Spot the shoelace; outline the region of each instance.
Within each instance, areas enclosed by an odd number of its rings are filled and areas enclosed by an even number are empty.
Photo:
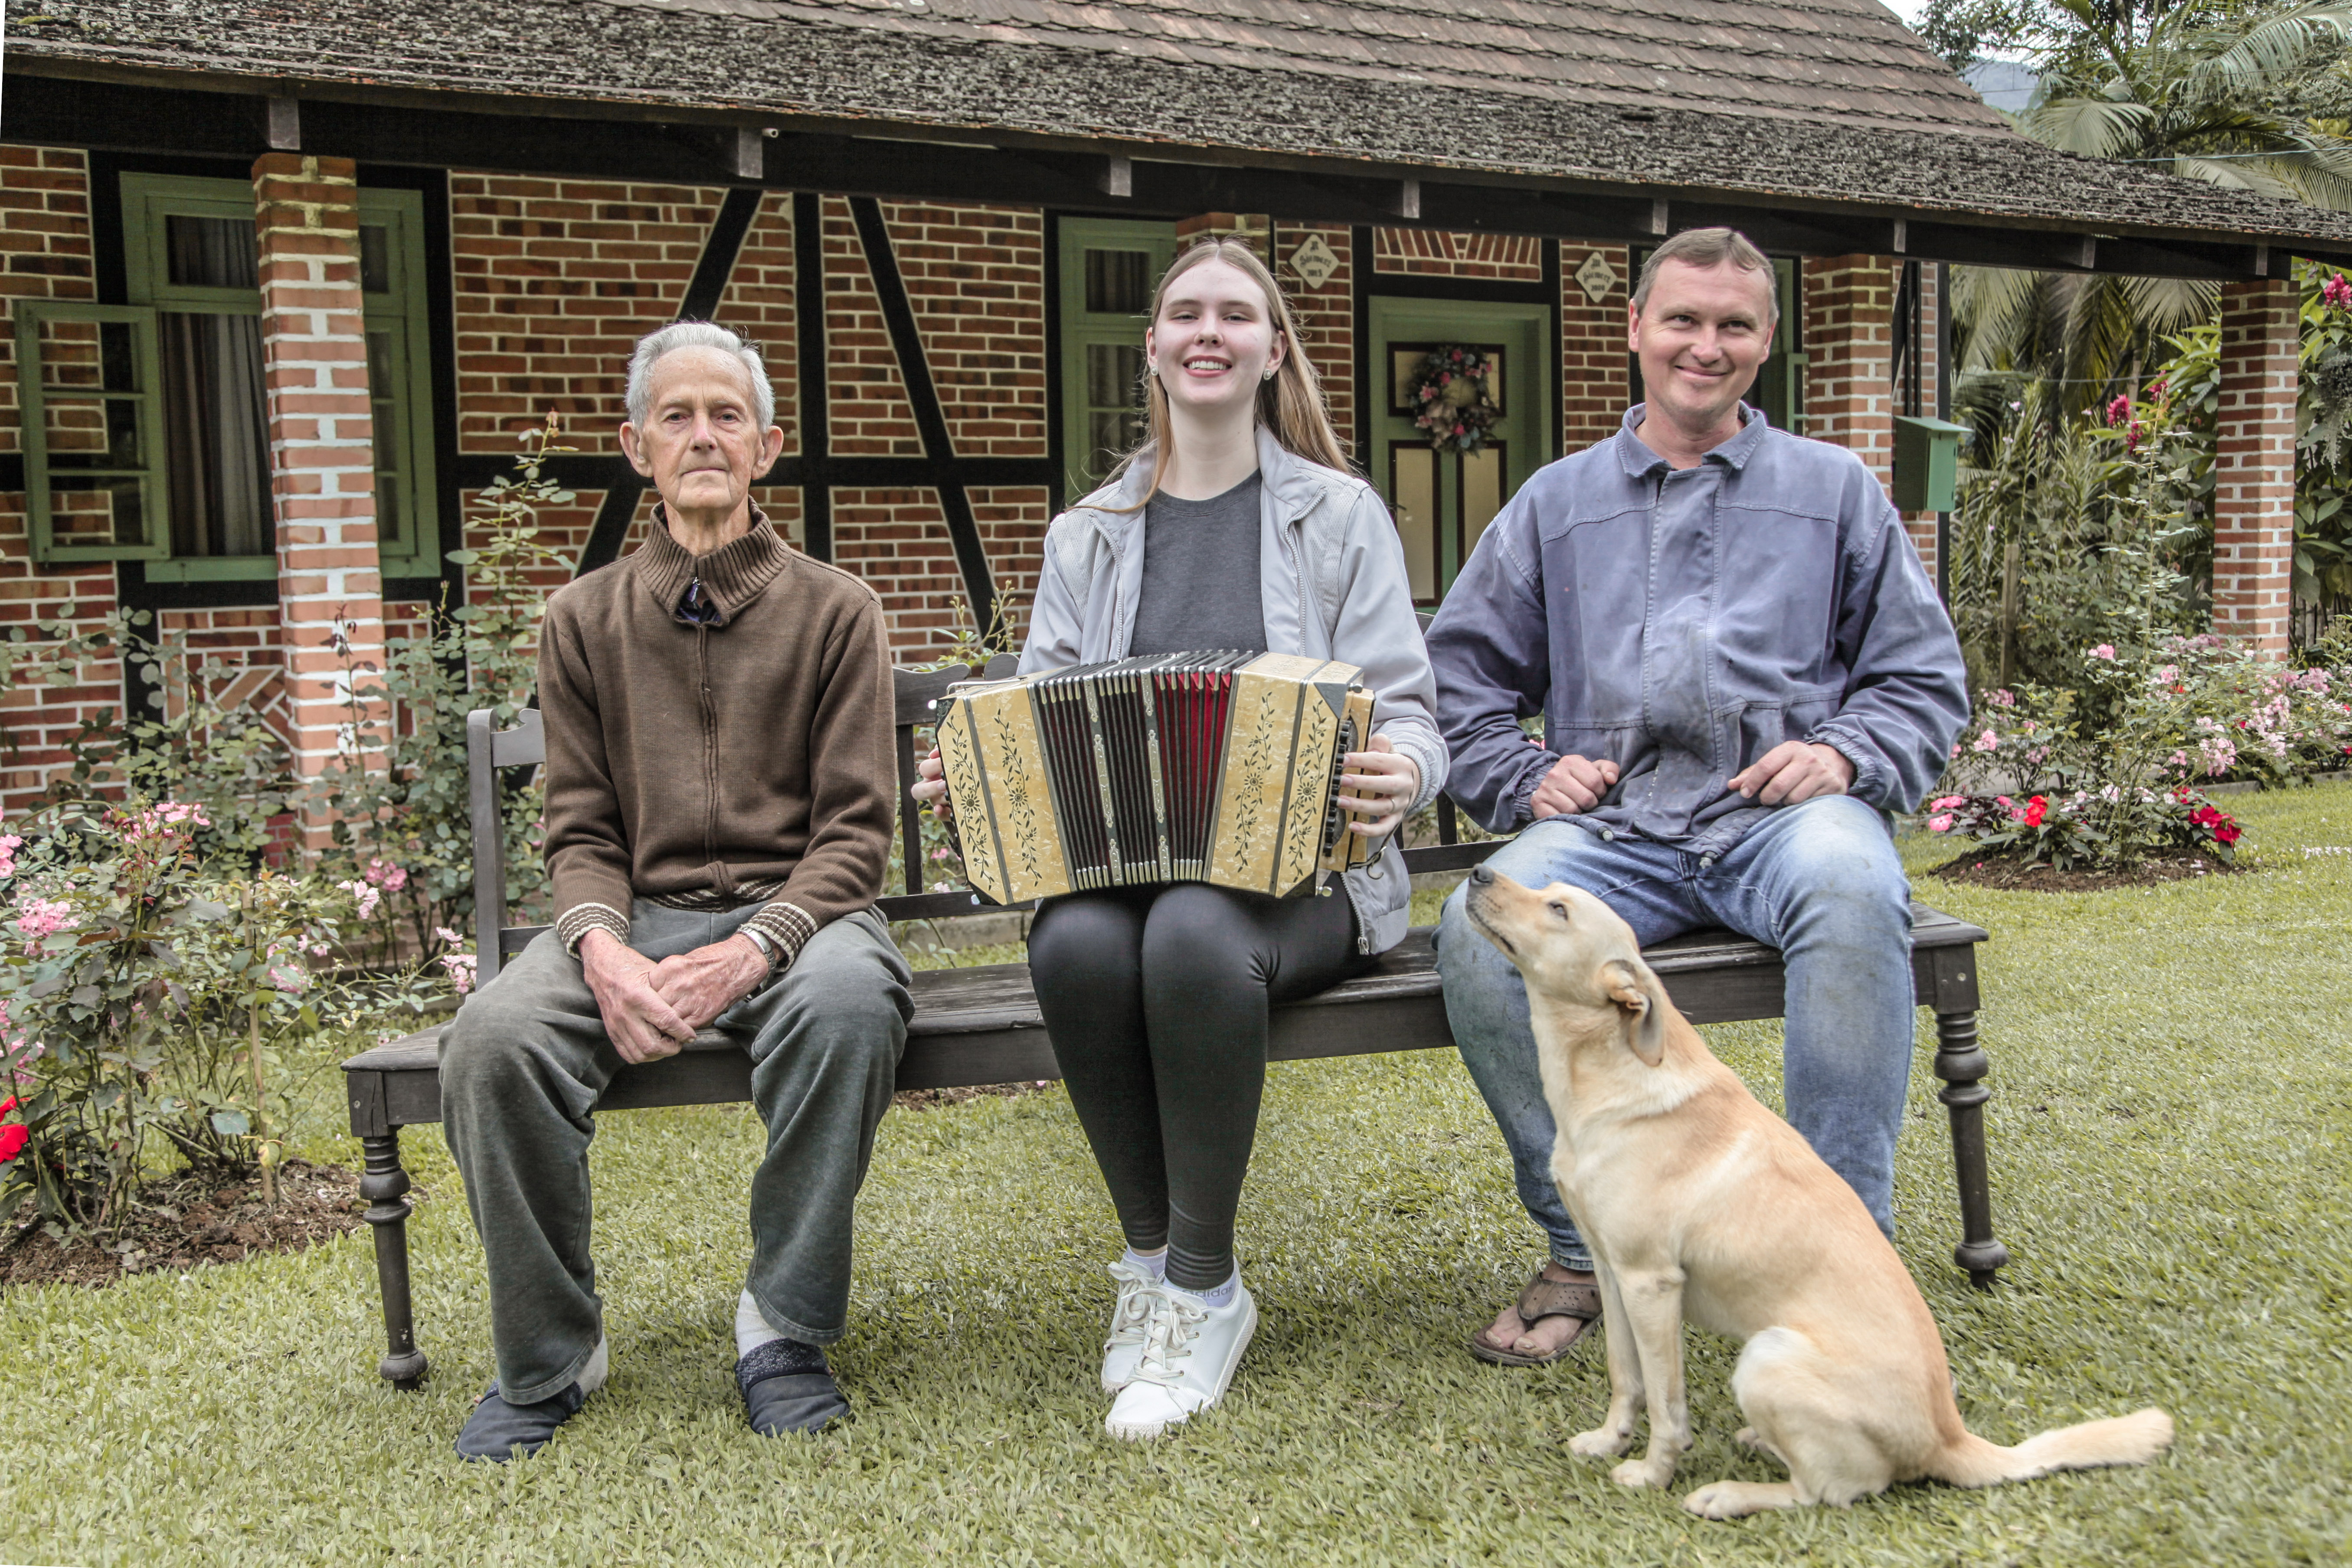
[[[1121,1262],[1111,1265],[1110,1271],[1121,1286],[1109,1334],[1104,1344],[1105,1352],[1122,1345],[1141,1342],[1150,1318],[1150,1305],[1146,1299],[1159,1279],[1147,1270]]]
[[[1189,1359],[1206,1310],[1177,1297],[1163,1285],[1147,1290],[1151,1316],[1147,1325],[1144,1347],[1135,1380],[1171,1387],[1181,1376],[1181,1362]]]

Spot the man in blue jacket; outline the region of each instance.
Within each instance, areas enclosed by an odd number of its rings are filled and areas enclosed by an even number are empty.
[[[1786,956],[1785,1099],[1790,1119],[1892,1236],[1892,1168],[1915,1036],[1906,887],[1887,814],[1914,808],[1937,778],[1968,713],[1963,659],[1950,624],[1885,491],[1853,452],[1779,431],[1742,401],[1769,348],[1778,311],[1771,264],[1744,237],[1720,227],[1677,235],[1649,258],[1633,296],[1630,333],[1646,393],[1612,437],[1538,472],[1490,525],[1428,635],[1454,797],[1490,830],[1519,834],[1488,863],[1530,887],[1565,881],[1601,896],[1648,944],[1698,926],[1721,925],[1778,945]],[[1468,926],[1458,890],[1443,914],[1437,957],[1454,1037],[1511,1147],[1519,1196],[1549,1241],[1549,1262],[1469,1348],[1484,1360],[1519,1366],[1556,1360],[1600,1313],[1590,1254],[1549,1173],[1554,1141],[1518,972]],[[1540,744],[1520,723],[1542,713]]]

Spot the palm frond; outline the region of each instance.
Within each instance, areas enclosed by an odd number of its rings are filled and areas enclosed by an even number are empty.
[[[2143,132],[2155,121],[2155,112],[2145,104],[2087,97],[2042,100],[2021,116],[2021,128],[2034,140],[2059,150],[2096,157],[2116,157],[2137,149]]]
[[[2256,23],[2226,46],[2196,63],[2188,73],[2189,80],[2201,88],[2211,87],[2235,92],[2270,88],[2292,73],[2318,48],[2352,41],[2352,6],[2332,0],[2328,3],[2305,5]],[[2209,41],[2218,44],[2227,30],[2221,30]]]

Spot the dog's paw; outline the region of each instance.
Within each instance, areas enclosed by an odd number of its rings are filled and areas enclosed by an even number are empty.
[[[1683,1508],[1696,1516],[1716,1521],[1730,1520],[1767,1510],[1794,1506],[1793,1488],[1786,1484],[1761,1484],[1723,1479],[1699,1488],[1684,1497]]]
[[[1572,1452],[1589,1458],[1606,1458],[1622,1454],[1630,1444],[1631,1435],[1605,1426],[1590,1430],[1571,1436],[1569,1445]]]
[[[1612,1479],[1619,1484],[1631,1488],[1663,1488],[1672,1480],[1675,1468],[1675,1460],[1669,1458],[1656,1459],[1645,1458],[1619,1464],[1612,1472]]]

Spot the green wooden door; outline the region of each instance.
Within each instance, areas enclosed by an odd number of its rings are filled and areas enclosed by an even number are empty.
[[[1389,501],[1403,542],[1413,597],[1420,605],[1434,606],[1455,578],[1486,528],[1522,482],[1555,455],[1558,431],[1550,360],[1555,349],[1552,312],[1541,305],[1373,298],[1370,302],[1372,450],[1366,454],[1369,476]],[[1417,364],[1432,351],[1454,344],[1476,349],[1491,365],[1490,388],[1502,410],[1487,441],[1474,453],[1434,450],[1428,434],[1415,427],[1410,396]]]

